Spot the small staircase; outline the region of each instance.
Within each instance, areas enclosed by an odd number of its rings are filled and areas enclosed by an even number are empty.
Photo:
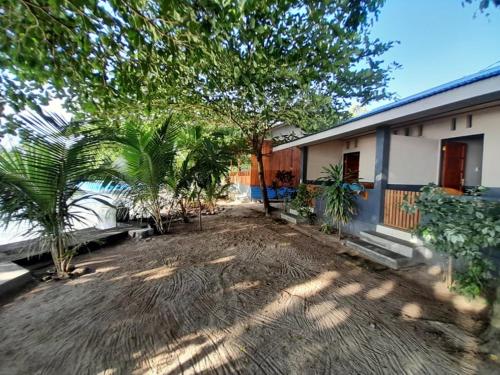
[[[414,264],[416,256],[415,244],[392,236],[375,231],[365,231],[360,233],[360,239],[347,240],[347,245],[356,250],[362,256],[377,263],[381,264],[393,269],[397,269]]]

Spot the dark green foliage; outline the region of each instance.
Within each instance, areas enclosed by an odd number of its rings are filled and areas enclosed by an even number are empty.
[[[423,218],[415,231],[428,245],[437,251],[466,262],[466,272],[456,274],[454,288],[459,291],[470,296],[477,296],[484,288],[490,276],[490,263],[484,259],[483,249],[500,245],[500,203],[483,199],[475,193],[470,196],[453,196],[447,194],[440,188],[432,184],[422,188],[421,192],[414,205],[404,203],[403,208],[410,212],[419,210]]]
[[[359,186],[355,180],[348,183],[345,182],[343,177],[343,167],[340,163],[336,165],[331,165],[323,168],[323,172],[324,176],[320,179],[324,181],[323,192],[323,196],[325,200],[325,214],[330,217],[331,217],[337,228],[338,237],[341,238],[341,230],[343,225],[347,224],[356,213],[357,212],[356,199],[356,193],[360,189],[352,190],[354,185]]]
[[[190,195],[189,200],[197,200],[199,211],[199,229],[202,230],[201,214],[202,204],[201,202],[202,194],[205,194],[205,199],[210,209],[214,207],[218,194],[223,194],[225,183],[224,185],[223,180],[228,174],[230,162],[233,157],[229,149],[225,143],[208,138],[202,138],[187,155],[182,164],[176,189],[176,195],[182,199],[182,196]]]
[[[306,184],[299,184],[295,198],[291,202],[291,207],[297,211],[302,218],[307,218],[310,222],[314,220],[315,214],[310,210],[312,203],[313,199],[317,196],[317,194],[309,190]]]
[[[109,115],[111,110],[116,110],[115,115],[122,115],[121,110],[125,107],[137,106],[143,110],[145,105],[151,108],[154,104],[153,99],[162,96],[165,101],[175,101],[179,96],[179,89],[174,82],[184,81],[193,74],[192,63],[204,57],[210,57],[205,46],[216,33],[212,33],[212,23],[204,12],[204,6],[198,7],[190,1],[185,1],[97,0],[77,1],[55,0],[3,0],[0,6],[0,94],[13,108],[20,108],[25,105],[43,104],[53,97],[69,98],[66,104],[74,110]],[[215,9],[216,1],[207,4],[207,9]]]

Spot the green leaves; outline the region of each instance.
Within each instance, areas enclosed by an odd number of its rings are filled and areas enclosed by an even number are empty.
[[[408,211],[418,209],[421,213],[423,219],[415,231],[428,244],[437,251],[447,254],[455,258],[465,260],[467,265],[466,271],[460,274],[456,281],[456,288],[472,296],[478,295],[484,286],[489,276],[489,264],[484,258],[484,249],[500,245],[500,203],[493,201],[489,201],[480,197],[477,193],[486,189],[482,188],[477,189],[469,196],[454,196],[448,195],[440,188],[431,184],[422,188],[421,193],[414,205],[404,204],[403,208]]]
[[[344,179],[343,165],[340,163],[335,165],[330,165],[327,167],[323,167],[323,172],[324,176],[320,179],[324,181],[323,196],[325,200],[325,214],[331,217],[337,226],[338,234],[340,239],[342,225],[346,225],[357,212],[355,191],[351,188],[354,186],[358,186],[357,180],[350,183],[345,182]],[[361,185],[359,186],[362,191]]]
[[[56,115],[50,116],[42,113],[38,115],[30,115],[17,118],[20,138],[20,144],[10,151],[0,146],[0,219],[5,223],[13,221],[30,223],[28,234],[34,234],[50,242],[55,264],[58,270],[63,272],[71,257],[65,244],[70,231],[76,223],[82,220],[84,212],[93,210],[80,203],[90,200],[103,201],[97,195],[88,194],[76,199],[75,194],[83,182],[94,181],[101,181],[103,188],[111,183],[106,169],[98,159],[99,141],[95,131],[82,126],[67,123]]]
[[[136,122],[129,122],[123,125],[123,133],[108,138],[115,146],[119,155],[116,167],[120,173],[116,176],[123,180],[128,185],[127,194],[131,199],[134,206],[146,211],[154,220],[158,233],[164,233],[166,229],[162,220],[162,211],[169,201],[165,194],[167,187],[167,181],[174,172],[176,151],[175,145],[178,132],[178,125],[174,122],[173,117],[170,116],[159,125],[144,124]]]

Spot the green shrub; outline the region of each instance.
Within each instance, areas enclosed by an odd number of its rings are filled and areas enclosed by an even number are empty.
[[[473,297],[480,295],[490,278],[491,263],[484,259],[483,249],[500,245],[500,203],[483,199],[478,194],[485,188],[474,191],[470,196],[454,196],[446,194],[443,190],[435,185],[431,184],[421,188],[421,193],[413,205],[405,201],[402,208],[409,212],[421,211],[422,220],[414,232],[430,247],[453,258],[465,261],[466,270],[462,272],[456,272],[452,288],[461,293]]]
[[[314,221],[315,215],[310,209],[311,203],[312,205],[312,200],[316,197],[316,193],[312,192],[308,189],[306,184],[299,184],[295,198],[291,202],[291,207],[297,211],[301,217],[306,218],[311,222]]]

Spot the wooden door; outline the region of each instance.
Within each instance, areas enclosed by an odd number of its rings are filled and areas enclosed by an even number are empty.
[[[465,163],[467,147],[467,143],[457,142],[447,142],[442,149],[442,167],[441,184],[443,188],[451,189],[459,191],[463,191],[464,185]]]
[[[343,155],[343,177],[344,181],[349,182],[354,182],[358,180],[359,176],[359,168],[360,152],[353,152],[351,153],[347,153]]]

